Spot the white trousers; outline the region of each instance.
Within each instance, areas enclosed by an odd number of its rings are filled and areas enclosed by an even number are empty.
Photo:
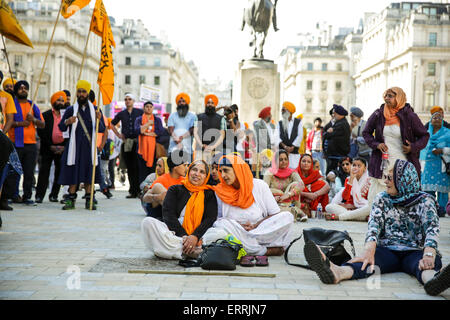
[[[337,204],[330,204],[326,206],[326,212],[328,213],[337,215],[339,218],[339,220],[346,221],[344,220],[364,221],[368,217],[370,213],[370,209],[369,205],[364,206],[364,207],[353,210],[348,210],[345,208]]]
[[[246,252],[250,255],[264,255],[266,252],[268,247],[282,247],[286,248],[291,242],[293,237],[292,230],[294,219],[293,215],[289,212],[283,211],[265,220],[256,228],[250,231],[246,231],[237,221],[225,218],[220,219],[215,222],[212,228],[208,229],[203,238],[203,243],[208,244],[220,238],[229,233],[241,241]]]
[[[141,229],[144,243],[148,249],[153,252],[156,256],[167,259],[182,259],[182,238],[177,236],[176,237],[174,232],[169,230],[166,224],[152,217],[148,217],[142,220]]]

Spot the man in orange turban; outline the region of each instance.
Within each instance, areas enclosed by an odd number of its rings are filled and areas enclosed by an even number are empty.
[[[267,184],[263,180],[254,179],[249,166],[239,155],[230,154],[221,158],[219,162],[219,176],[221,183],[213,187],[217,196],[218,210],[222,212],[222,218],[218,219],[210,229],[203,235],[204,245],[214,241],[221,235],[232,234],[241,241],[246,252],[250,255],[263,256],[282,255],[285,247],[289,245],[291,238],[290,231],[293,225],[293,215],[289,212],[281,212]],[[267,257],[256,257],[262,264],[267,265]],[[252,260],[248,258],[244,260]]]
[[[47,111],[42,114],[45,122],[45,127],[37,130],[41,143],[40,151],[41,159],[41,164],[37,184],[35,197],[36,203],[42,203],[44,199],[49,182],[50,169],[53,162],[55,166],[55,173],[54,182],[48,199],[52,202],[58,202],[58,197],[60,186],[57,182],[58,182],[61,166],[61,159],[64,149],[65,141],[63,137],[63,134],[58,125],[61,120],[60,110],[64,107],[67,100],[67,97],[64,91],[58,91],[52,95],[50,101],[51,101],[52,109]]]
[[[283,149],[287,151],[289,155],[289,168],[293,169],[297,168],[299,164],[300,158],[299,147],[300,149],[303,139],[304,131],[303,129],[302,120],[298,118],[293,118],[293,114],[296,112],[296,108],[294,104],[287,101],[283,103],[281,113],[282,111],[282,118],[279,122],[276,129],[275,136],[276,143],[280,149]]]
[[[221,151],[221,146],[224,139],[227,127],[225,118],[215,112],[219,101],[216,95],[210,94],[205,96],[205,112],[198,115],[194,125],[195,153],[195,160],[201,159],[204,160],[208,163],[210,163],[215,150]]]

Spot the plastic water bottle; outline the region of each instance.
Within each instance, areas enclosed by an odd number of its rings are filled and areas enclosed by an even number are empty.
[[[382,155],[381,170],[383,174],[383,176],[387,175],[389,166],[389,154],[386,152],[385,151]]]
[[[317,207],[316,214],[316,218],[318,219],[322,219],[324,218],[322,205],[319,203]]]

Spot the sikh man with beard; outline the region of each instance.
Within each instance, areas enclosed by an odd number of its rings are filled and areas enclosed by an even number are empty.
[[[178,161],[182,162],[187,158],[189,163],[191,162],[192,156],[192,138],[194,130],[194,124],[197,119],[197,115],[189,111],[190,96],[185,93],[181,93],[176,96],[177,111],[171,114],[168,120],[168,130],[171,137],[168,153],[172,153],[177,150],[184,150],[184,160],[175,158]]]
[[[254,129],[256,133],[257,145],[257,151],[260,152],[266,149],[274,149],[275,145],[274,133],[275,131],[275,125],[271,123],[272,116],[271,111],[271,107],[269,106],[264,108],[260,111],[259,116],[260,120],[254,122]]]
[[[213,154],[216,149],[221,146],[226,133],[227,125],[224,117],[216,113],[216,109],[219,100],[216,95],[210,94],[205,97],[205,112],[200,114],[196,117],[199,119],[194,122],[195,153],[195,160],[204,160],[208,163],[210,163]]]
[[[299,150],[303,137],[303,127],[300,119],[296,118],[293,118],[296,108],[294,104],[287,101],[283,103],[281,113],[282,111],[282,118],[277,125],[275,135],[276,145],[278,145],[280,149],[283,149],[287,151],[289,155],[289,167],[292,169],[296,169],[299,165],[300,157]]]
[[[31,200],[32,194],[32,185],[37,157],[36,132],[36,127],[41,129],[45,127],[45,123],[38,107],[34,103],[31,107],[31,101],[26,98],[28,98],[29,86],[28,82],[22,80],[17,82],[14,86],[14,92],[15,96],[14,100],[17,112],[14,116],[14,123],[8,134],[11,140],[15,145],[23,170],[24,177],[23,182],[23,193],[22,202],[27,205],[35,205],[34,201]]]
[[[11,79],[13,78],[8,78],[4,80],[3,85],[3,90],[8,93],[12,95],[14,98],[14,86],[17,82],[18,81]]]
[[[41,143],[40,150],[41,158],[41,162],[38,179],[35,198],[36,203],[42,203],[49,183],[49,178],[52,162],[54,162],[55,168],[54,182],[48,199],[52,202],[58,202],[58,194],[61,186],[57,183],[60,171],[61,156],[64,150],[64,139],[62,131],[59,129],[58,125],[61,120],[61,115],[60,110],[63,109],[67,99],[67,97],[64,91],[58,91],[52,95],[51,100],[52,109],[47,111],[42,114],[45,122],[45,128],[37,130]]]
[[[83,79],[77,82],[77,100],[75,104],[67,109],[58,126],[61,131],[70,130],[70,137],[61,159],[61,172],[58,180],[58,184],[63,185],[69,185],[69,194],[66,199],[65,206],[61,209],[66,210],[75,209],[75,203],[77,196],[77,187],[80,183],[84,183],[87,196],[85,208],[89,210],[91,191],[92,175],[94,159],[97,155],[97,150],[96,141],[94,140],[96,128],[96,119],[99,119],[99,125],[98,132],[102,133],[105,132],[105,125],[103,119],[102,114],[88,99],[89,92],[91,88],[91,84]],[[99,162],[96,158],[96,166],[95,184],[100,183],[101,178]],[[97,210],[94,204],[92,209]]]
[[[7,92],[0,90],[0,129],[7,133],[13,124],[14,119],[14,115],[16,112],[15,104],[12,95]],[[0,84],[3,79],[3,74],[0,70]]]

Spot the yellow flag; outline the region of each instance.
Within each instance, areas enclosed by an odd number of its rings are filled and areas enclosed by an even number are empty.
[[[102,36],[102,43],[100,65],[97,83],[98,83],[101,91],[104,105],[110,104],[113,98],[114,90],[114,71],[112,51],[112,46],[116,47],[112,32],[109,19],[104,8],[102,0],[97,0],[95,8],[98,8],[96,18],[93,17],[91,24],[91,30]],[[93,30],[94,21],[97,21],[95,25],[96,31]],[[100,27],[99,21],[103,24]],[[94,9],[94,16],[96,12]]]
[[[61,15],[65,18],[67,19],[90,3],[90,0],[61,0],[62,2]]]
[[[8,4],[5,0],[0,0],[0,33],[5,37],[16,42],[20,43],[33,48],[33,46],[31,42],[20,25],[17,19]]]

